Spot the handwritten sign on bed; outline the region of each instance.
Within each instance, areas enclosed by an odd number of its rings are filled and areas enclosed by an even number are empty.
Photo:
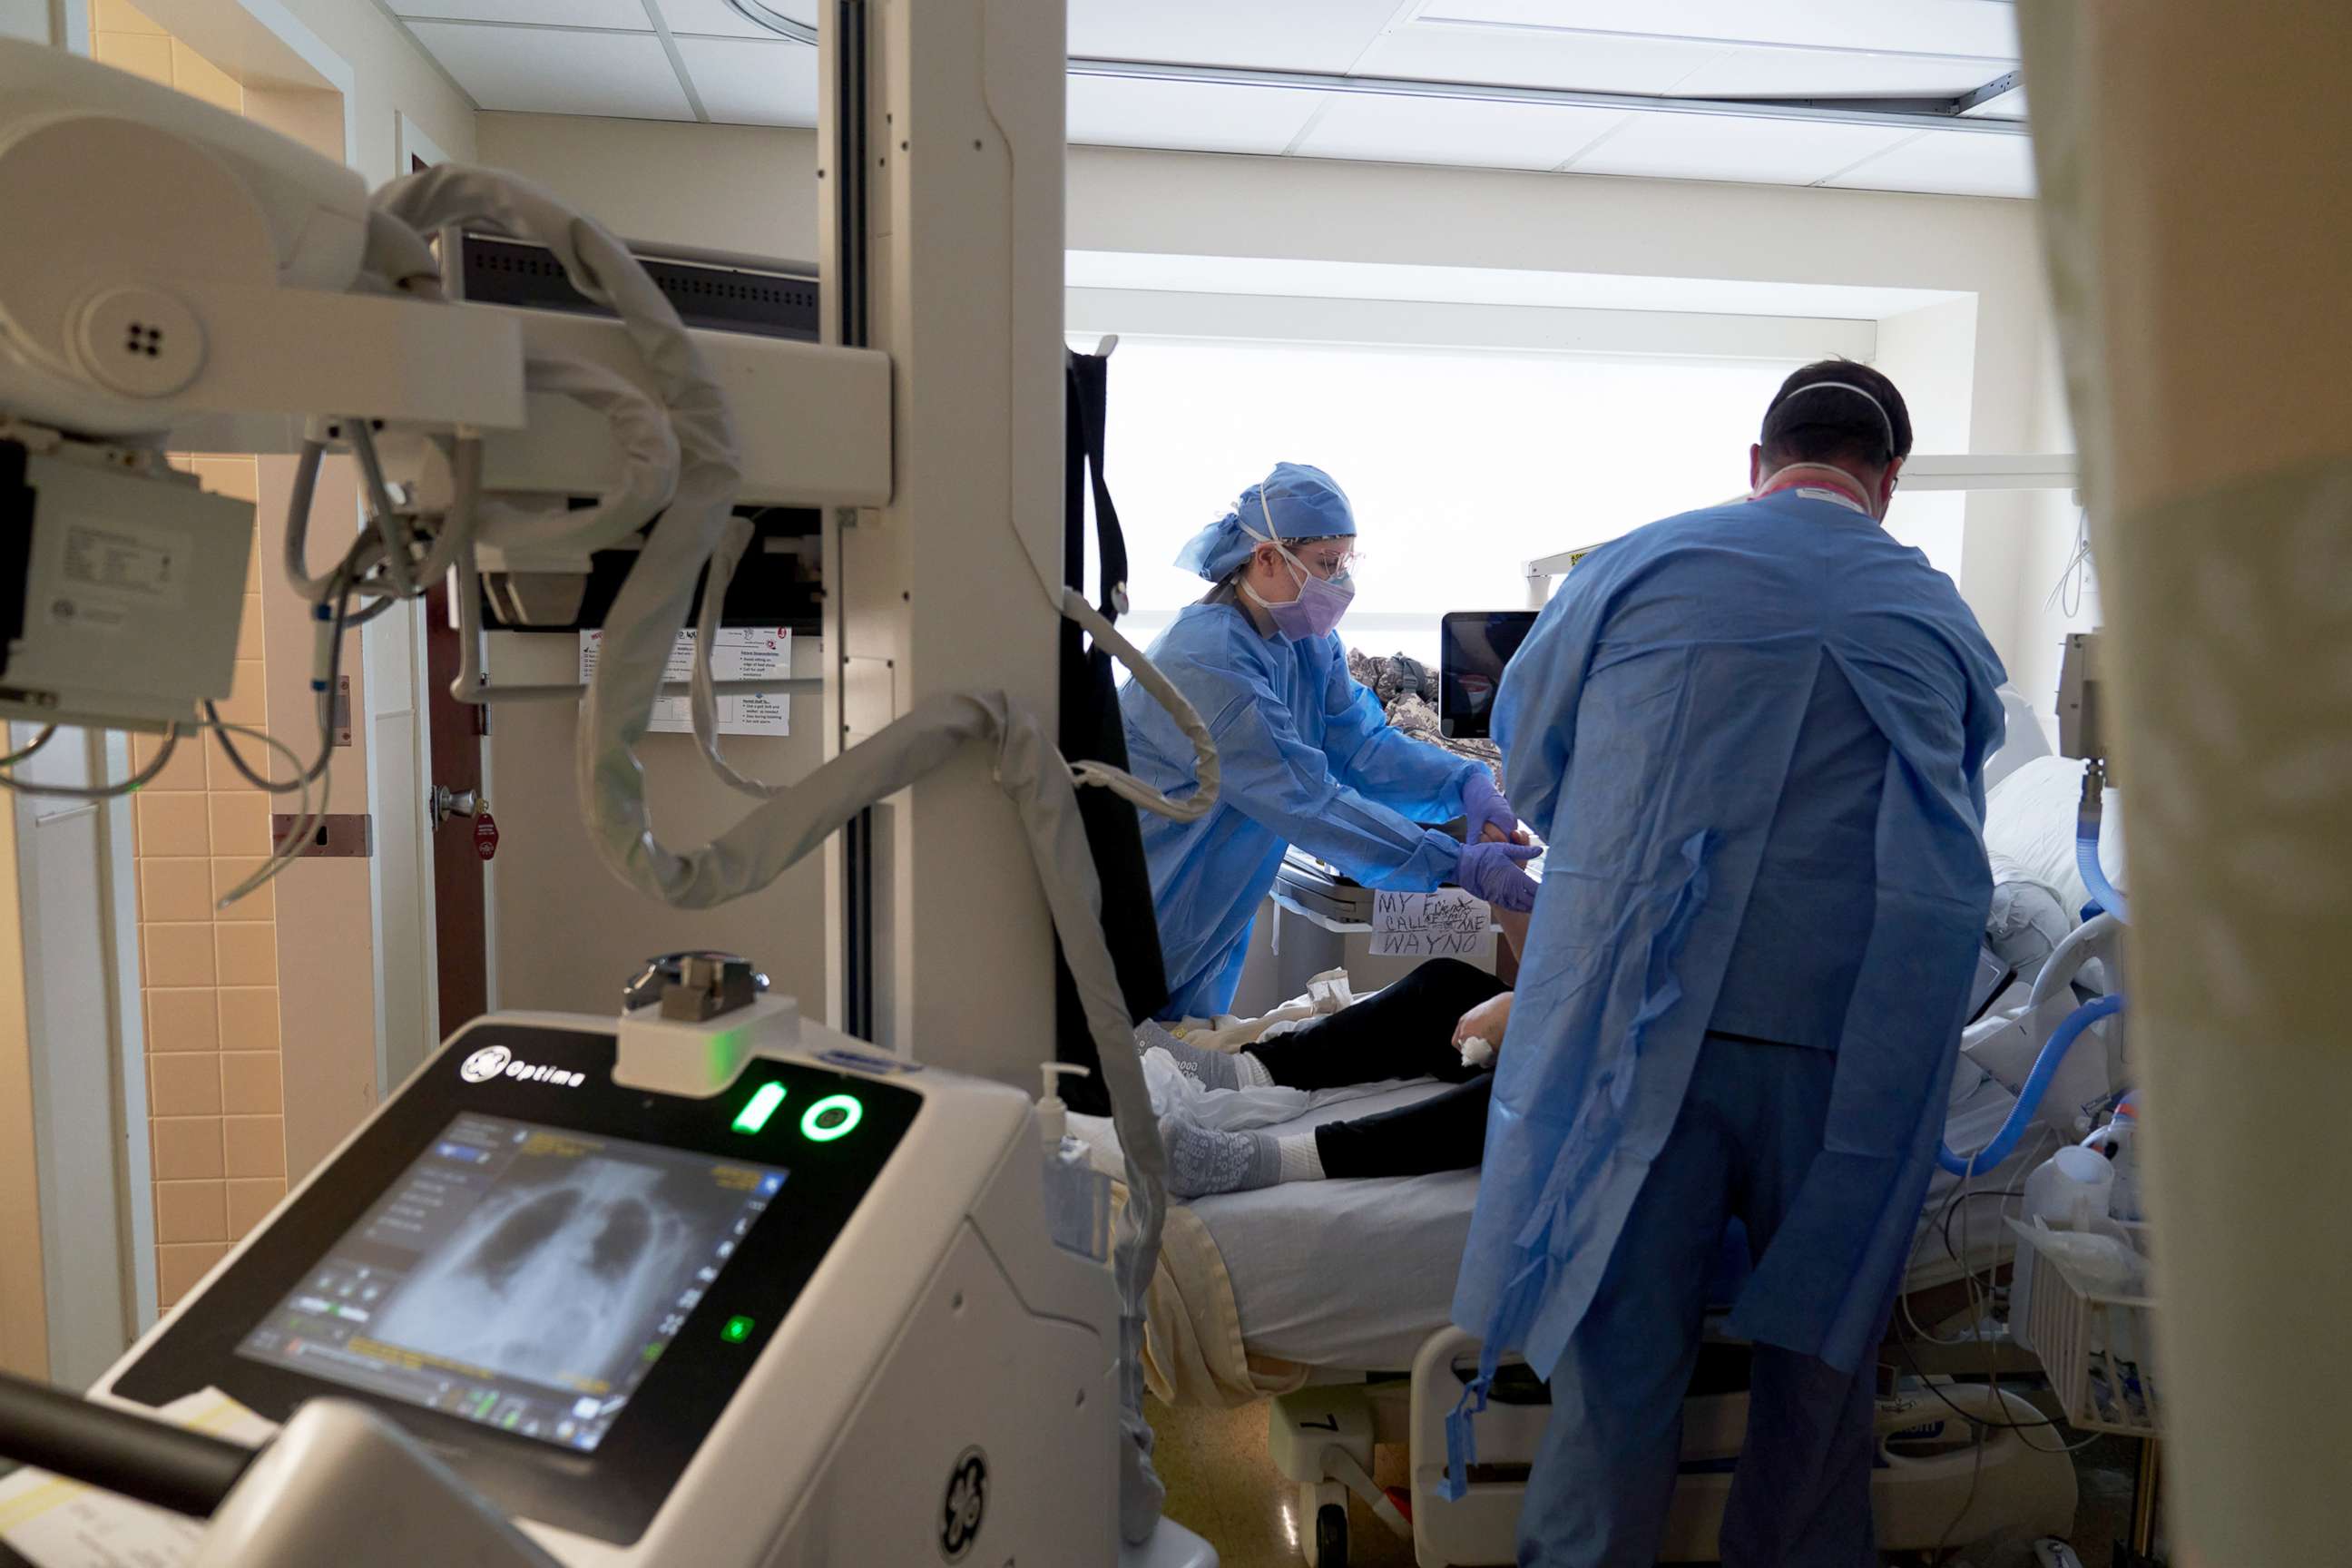
[[[1424,957],[1473,954],[1482,948],[1489,931],[1488,905],[1463,889],[1448,889],[1432,892],[1374,892],[1371,951],[1375,956]]]

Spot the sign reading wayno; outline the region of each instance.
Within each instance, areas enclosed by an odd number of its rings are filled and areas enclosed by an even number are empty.
[[[1472,956],[1482,951],[1491,927],[1487,904],[1464,889],[1447,889],[1433,892],[1374,892],[1371,951],[1375,956]]]

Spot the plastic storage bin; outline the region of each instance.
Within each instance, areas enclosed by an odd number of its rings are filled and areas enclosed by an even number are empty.
[[[2021,1247],[2035,1251],[2033,1288],[2027,1313],[2031,1342],[2050,1376],[2068,1422],[2078,1428],[2152,1439],[2160,1435],[2163,1413],[2160,1380],[2152,1361],[2155,1301],[2150,1298],[2095,1288],[2052,1241],[2062,1236],[2011,1219]],[[2149,1255],[2149,1226],[2137,1222],[2115,1225],[2144,1260]]]

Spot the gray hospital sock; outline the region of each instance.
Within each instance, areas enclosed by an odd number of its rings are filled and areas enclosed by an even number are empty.
[[[1272,1083],[1271,1076],[1255,1058],[1245,1053],[1229,1053],[1211,1050],[1190,1044],[1158,1023],[1149,1021],[1138,1026],[1136,1036],[1139,1050],[1160,1049],[1168,1052],[1184,1074],[1205,1089],[1228,1090],[1247,1087],[1262,1087]]]
[[[1280,1139],[1263,1131],[1235,1132],[1206,1128],[1177,1112],[1160,1122],[1160,1133],[1167,1154],[1167,1181],[1171,1192],[1187,1198],[1259,1188],[1274,1184],[1285,1174]]]

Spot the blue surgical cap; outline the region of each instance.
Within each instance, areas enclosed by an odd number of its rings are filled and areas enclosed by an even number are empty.
[[[1244,490],[1232,510],[1195,535],[1181,551],[1175,563],[1213,582],[1222,582],[1247,559],[1271,524],[1273,536],[1284,542],[1333,537],[1353,537],[1357,531],[1351,506],[1336,481],[1320,468],[1285,461],[1277,463],[1265,479]]]

